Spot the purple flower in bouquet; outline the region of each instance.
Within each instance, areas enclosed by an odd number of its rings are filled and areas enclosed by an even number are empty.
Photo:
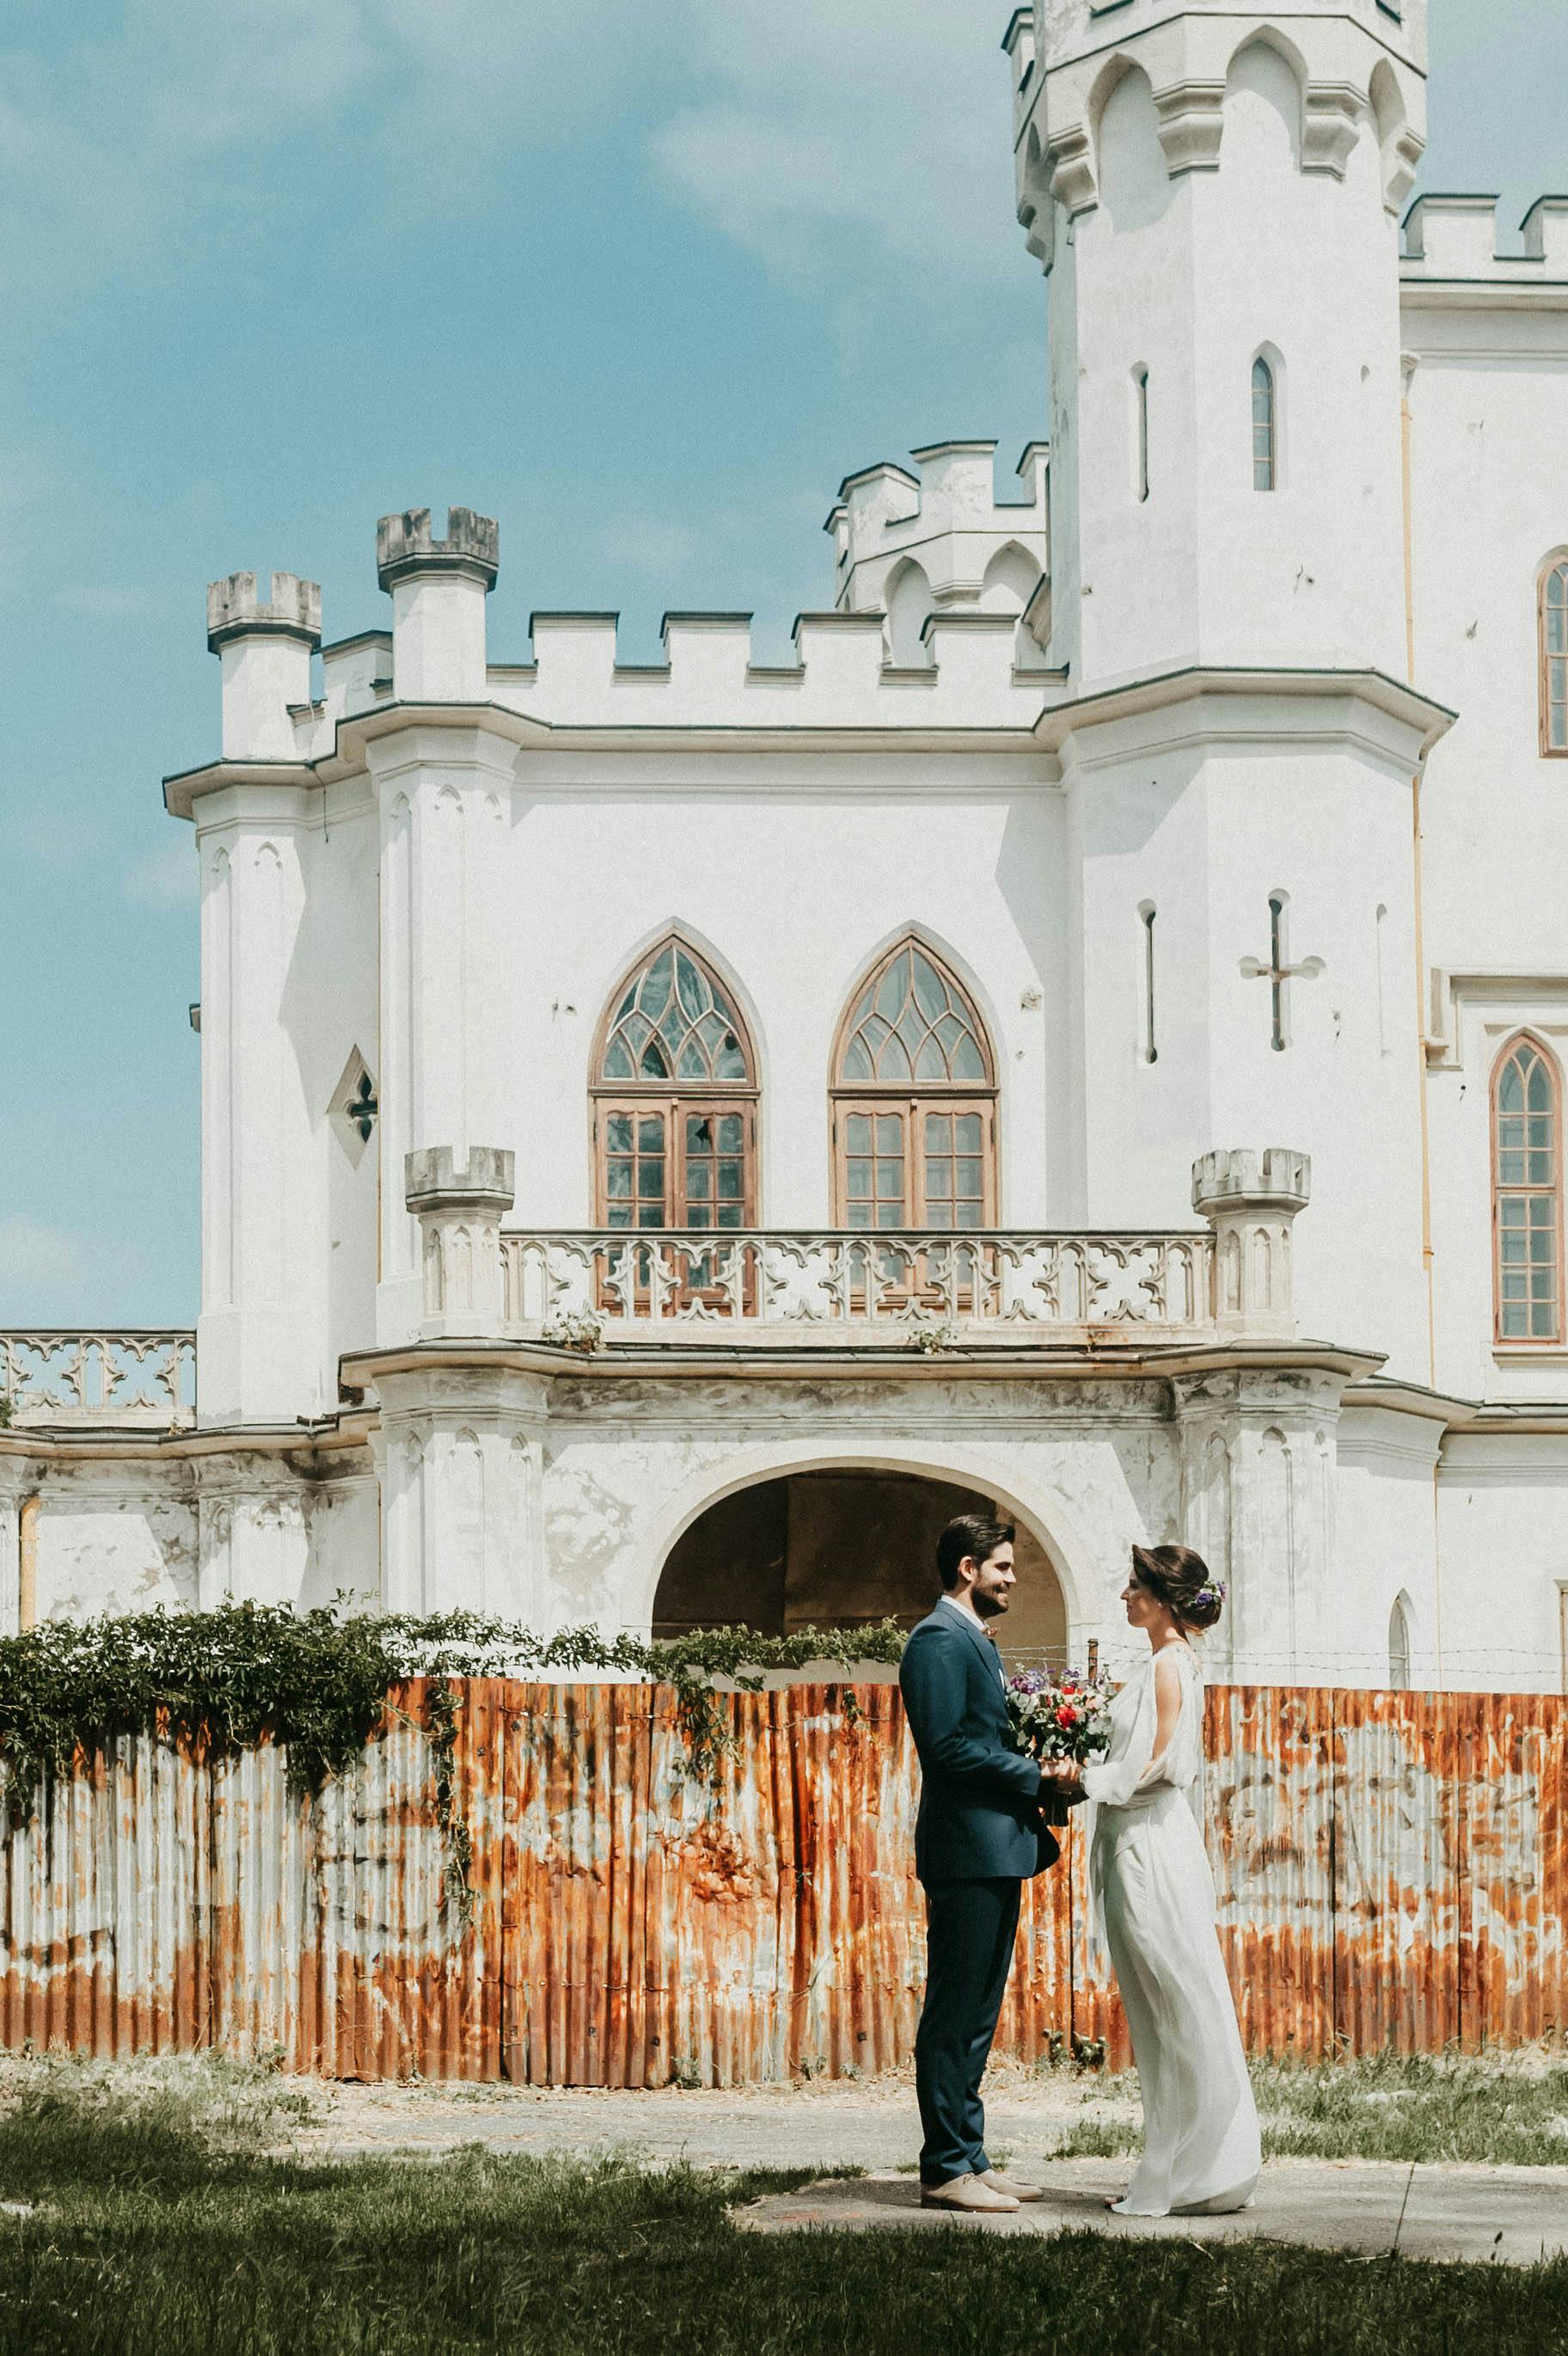
[[[1085,1763],[1104,1755],[1109,1746],[1111,1690],[1106,1679],[1069,1670],[1057,1676],[1041,1670],[1023,1670],[1008,1679],[1007,1698],[1015,1747],[1043,1762],[1069,1761]]]

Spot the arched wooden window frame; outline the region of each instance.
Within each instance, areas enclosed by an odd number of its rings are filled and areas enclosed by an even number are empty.
[[[950,1225],[931,1219],[932,1194],[927,1165],[948,1161],[946,1152],[928,1153],[928,1117],[978,1119],[981,1167],[977,1229],[996,1226],[998,1218],[997,1059],[988,1027],[975,999],[945,956],[920,933],[911,931],[891,946],[859,978],[848,994],[833,1042],[830,1073],[833,1217],[840,1229],[872,1227],[855,1215],[869,1198],[850,1193],[850,1164],[851,1122],[859,1119],[900,1121],[903,1184],[900,1226],[914,1232]],[[902,955],[912,950],[929,962],[962,1011],[980,1052],[985,1076],[981,1081],[868,1081],[845,1076],[846,1055],[858,1026],[857,1011]],[[959,1185],[957,1140],[954,1134],[950,1183]],[[881,1161],[880,1132],[873,1130],[872,1163]],[[872,1220],[878,1197],[869,1197]]]
[[[1540,748],[1543,758],[1568,758],[1568,553],[1551,560],[1541,574],[1538,594],[1539,676],[1540,683]]]
[[[1490,1085],[1490,1124],[1494,1334],[1497,1344],[1510,1351],[1562,1347],[1564,1336],[1563,1264],[1563,1078],[1555,1055],[1535,1033],[1524,1030],[1508,1040],[1495,1060]],[[1526,1049],[1535,1057],[1546,1077],[1550,1092],[1550,1178],[1531,1183],[1530,1136],[1526,1126],[1521,1180],[1504,1183],[1502,1120],[1501,1092],[1507,1072]],[[1529,1281],[1522,1302],[1505,1300],[1505,1272],[1529,1275],[1542,1264],[1530,1258],[1504,1263],[1504,1234],[1521,1231],[1527,1237],[1542,1237],[1550,1241],[1552,1284],[1538,1295]],[[1523,1307],[1527,1332],[1507,1332],[1509,1312]],[[1504,1205],[1520,1200],[1526,1205],[1522,1224],[1507,1221]],[[1548,1200],[1546,1216],[1536,1220],[1531,1205]],[[1525,1120],[1531,1117],[1526,1087]],[[1546,1314],[1538,1317],[1535,1311],[1543,1304]]]
[[[680,930],[672,928],[630,963],[607,998],[594,1037],[590,1067],[591,1143],[595,1225],[610,1229],[619,1208],[629,1202],[631,1214],[621,1231],[635,1226],[700,1231],[707,1227],[750,1228],[757,1217],[757,1125],[760,1091],[755,1045],[735,990]],[[745,1078],[613,1077],[605,1075],[605,1060],[626,999],[667,949],[690,961],[722,1004],[744,1061]],[[740,1192],[719,1203],[720,1162],[735,1159],[719,1150],[728,1142],[716,1125],[729,1118],[739,1121]],[[693,1194],[699,1162],[708,1163],[709,1207],[730,1215],[709,1223],[699,1215],[704,1205]],[[611,1163],[630,1162],[632,1194],[611,1197]],[[661,1165],[658,1195],[643,1194],[645,1165],[656,1159]],[[716,1126],[705,1150],[694,1151],[693,1127],[706,1121]],[[612,1125],[621,1119],[632,1124],[625,1152]],[[654,1124],[659,1129],[663,1151],[656,1156],[647,1150]],[[661,1214],[657,1220],[639,1216],[657,1200]]]

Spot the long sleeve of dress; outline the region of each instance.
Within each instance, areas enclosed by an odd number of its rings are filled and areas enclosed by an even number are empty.
[[[1086,1766],[1083,1778],[1085,1794],[1096,1805],[1126,1806],[1147,1779],[1155,1780],[1150,1771],[1164,1763],[1154,1759],[1157,1727],[1156,1679],[1151,1666],[1140,1675],[1131,1709],[1120,1725],[1114,1719],[1112,1748],[1104,1761]]]

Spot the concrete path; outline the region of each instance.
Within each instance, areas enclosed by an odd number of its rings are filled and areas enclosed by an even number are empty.
[[[912,2086],[882,2079],[859,2086],[848,2083],[697,2092],[371,2085],[322,2089],[320,2121],[296,2136],[295,2148],[345,2158],[404,2151],[435,2154],[470,2142],[508,2153],[582,2157],[616,2153],[656,2162],[688,2161],[693,2167],[897,2170],[913,2166],[920,2136]],[[1086,2090],[1065,2079],[987,2091],[988,2133],[993,2152],[1032,2163],[1076,2120],[1135,2115],[1135,2103],[1083,2098]]]
[[[1070,2230],[1212,2243],[1260,2238],[1380,2256],[1396,2245],[1403,2257],[1529,2265],[1568,2253],[1568,2169],[1513,2169],[1280,2160],[1267,2164],[1253,2209],[1223,2218],[1129,2219],[1109,2214],[1103,2201],[1125,2186],[1128,2163],[1096,2159],[1053,2162],[1036,2171],[1049,2197],[1007,2216],[957,2220],[959,2230],[970,2233],[1048,2235]],[[906,2175],[879,2174],[864,2179],[818,2183],[791,2195],[774,2195],[736,2212],[736,2222],[748,2230],[771,2233],[811,2228],[930,2230],[955,2221],[920,2206],[918,2185]]]
[[[763,2233],[815,2226],[929,2230],[948,2221],[920,2207],[912,2166],[918,2129],[907,2072],[872,2080],[688,2093],[390,2083],[313,2086],[317,2117],[289,2139],[296,2152],[342,2158],[403,2153],[433,2157],[468,2143],[511,2155],[620,2156],[656,2167],[684,2160],[696,2168],[866,2169],[864,2178],[822,2181],[737,2212],[737,2222]],[[1136,2118],[1136,2098],[1123,2082],[1055,2073],[1043,2077],[1002,2063],[987,2078],[988,2143],[995,2158],[1048,2185],[1050,2199],[997,2220],[960,2220],[963,2232],[1042,2233],[1084,2229],[1213,2242],[1260,2236],[1377,2256],[1397,2244],[1403,2256],[1526,2263],[1568,2252],[1568,2167],[1532,2169],[1283,2160],[1268,2162],[1254,2210],[1233,2218],[1136,2221],[1108,2216],[1102,2201],[1125,2186],[1131,2159],[1043,2160],[1074,2123]]]

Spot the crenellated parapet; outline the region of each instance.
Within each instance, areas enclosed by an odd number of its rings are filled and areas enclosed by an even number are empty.
[[[923,663],[921,631],[929,616],[950,610],[1023,615],[1049,571],[1049,445],[1029,443],[1016,469],[1025,498],[1000,502],[995,494],[995,441],[973,440],[929,445],[912,453],[918,473],[885,462],[845,478],[825,527],[835,541],[835,603],[840,612],[885,614],[890,653],[897,663]]]
[[[748,612],[679,611],[664,616],[661,663],[622,662],[614,612],[536,612],[531,661],[491,664],[486,651],[485,603],[498,560],[498,525],[465,508],[451,509],[444,536],[433,535],[426,508],[381,518],[377,531],[378,580],[392,594],[392,628],[365,631],[322,649],[323,695],[312,700],[310,661],[320,638],[320,589],[293,574],[275,574],[263,599],[253,573],[234,574],[208,590],[208,642],[223,659],[223,760],[287,764],[299,773],[342,752],[342,731],[402,706],[482,708],[516,714],[534,740],[555,730],[772,732],[1028,731],[1064,682],[1044,668],[1031,632],[1049,611],[1047,446],[1031,443],[1019,465],[1029,499],[998,503],[991,478],[994,443],[942,444],[918,453],[920,474],[885,466],[849,479],[832,519],[844,551],[832,610],[803,612],[793,625],[793,661],[760,660]],[[201,770],[169,781],[170,807],[187,809],[206,787]]]
[[[311,659],[321,639],[321,592],[318,584],[290,573],[273,573],[263,598],[254,572],[239,572],[209,584],[207,594],[208,646],[221,659],[222,749],[225,759],[290,760],[296,756],[295,712],[309,702]]]
[[[1018,608],[992,613],[970,606],[926,611],[918,626],[919,655],[912,664],[890,659],[881,610],[802,613],[793,626],[793,663],[758,662],[749,615],[684,613],[665,617],[663,664],[623,664],[618,659],[618,617],[612,613],[536,613],[532,617],[533,663],[491,671],[490,699],[556,730],[732,732],[738,736],[778,731],[900,733],[1031,729],[1047,697],[1065,691],[1054,674],[1019,666]]]
[[[1419,197],[1405,214],[1401,276],[1405,288],[1445,282],[1477,282],[1526,289],[1568,280],[1568,196],[1546,195],[1532,204],[1520,225],[1519,249],[1504,252],[1497,195],[1432,192]]]
[[[1100,200],[1100,123],[1107,101],[1130,68],[1143,72],[1151,85],[1160,147],[1171,179],[1219,170],[1230,74],[1237,55],[1260,37],[1279,51],[1300,86],[1299,168],[1341,180],[1363,131],[1376,137],[1381,159],[1385,207],[1395,215],[1409,195],[1425,140],[1425,8],[1411,0],[1396,14],[1378,0],[1298,0],[1283,18],[1238,10],[1224,0],[1037,0],[1015,13],[1003,43],[1011,67],[1018,213],[1029,248],[1049,272],[1055,255],[1057,209],[1069,220],[1096,209]]]
[[[439,539],[432,534],[430,509],[421,508],[379,518],[377,531],[378,584],[385,591],[392,591],[409,577],[444,573],[471,575],[487,590],[498,576],[498,522],[464,507],[449,508],[446,534]]]

